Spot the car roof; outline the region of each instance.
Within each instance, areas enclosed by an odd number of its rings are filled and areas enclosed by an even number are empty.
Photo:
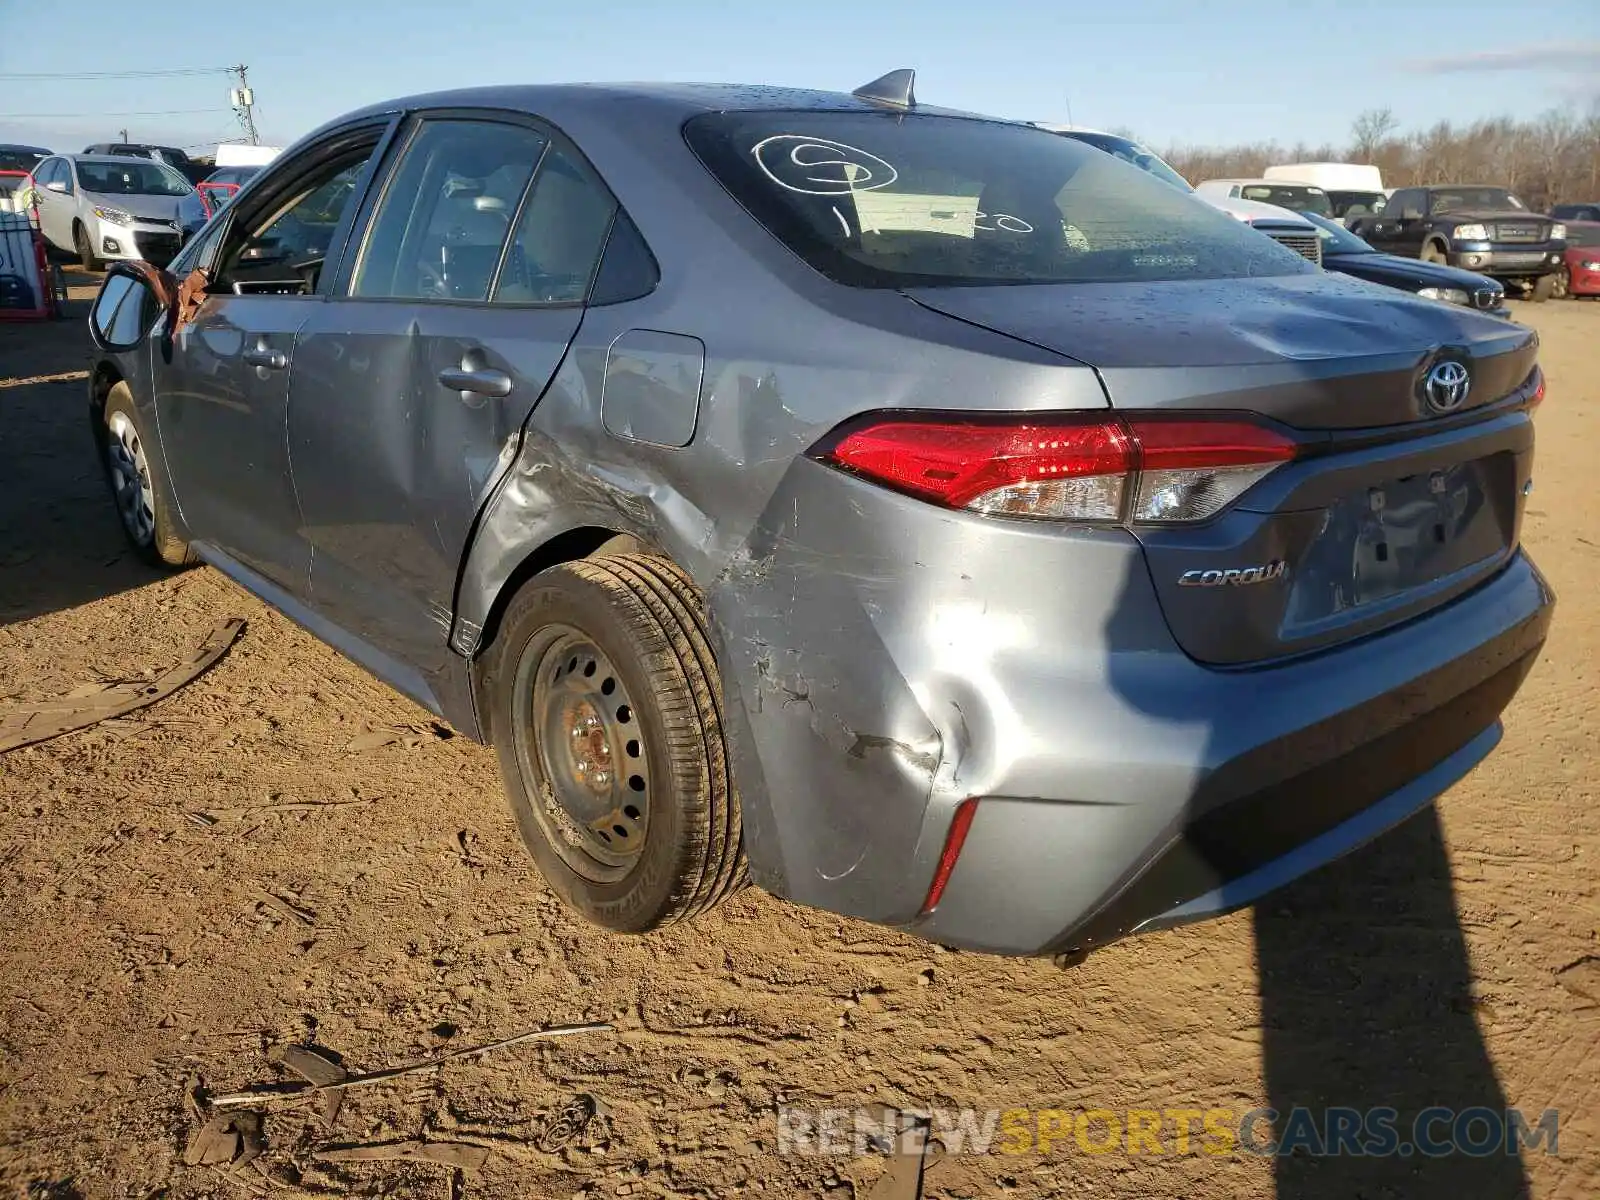
[[[547,118],[559,124],[564,114],[608,109],[626,111],[629,107],[674,111],[684,119],[698,114],[726,111],[775,111],[796,110],[873,113],[908,111],[919,114],[957,117],[1022,125],[1028,124],[972,112],[920,104],[909,110],[901,110],[841,92],[763,85],[696,83],[595,83],[554,85],[498,85],[418,94],[365,106],[324,125],[317,133],[343,125],[353,119],[422,108],[477,107],[524,111]]]
[[[1302,187],[1319,191],[1324,190],[1321,185],[1299,181],[1259,178],[1233,177],[1235,178],[1218,178],[1208,179],[1201,182],[1214,184],[1221,183],[1231,185],[1258,185],[1276,187]]]
[[[44,147],[32,145],[15,143],[0,143],[0,151],[9,152],[19,152],[39,153],[52,156],[52,151]]]
[[[78,153],[53,156],[67,158],[81,164],[103,164],[119,166],[126,166],[129,162],[131,156],[121,155]],[[153,162],[156,160],[144,159],[139,159],[140,162]],[[169,165],[159,163],[155,165]]]

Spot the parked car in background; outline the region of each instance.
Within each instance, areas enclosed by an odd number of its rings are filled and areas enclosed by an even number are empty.
[[[1383,211],[1387,198],[1379,168],[1371,165],[1330,162],[1315,162],[1270,166],[1263,171],[1263,178],[1270,181],[1297,183],[1319,187],[1327,194],[1334,218],[1347,223],[1350,217]]]
[[[1397,189],[1382,214],[1360,218],[1351,224],[1351,230],[1378,250],[1461,268],[1490,276],[1537,302],[1553,296],[1564,257],[1565,226],[1560,222],[1533,212],[1506,187],[1477,185],[1444,185]]]
[[[1600,202],[1559,204],[1552,208],[1550,214],[1553,219],[1564,221],[1600,222]]]
[[[1296,213],[1267,204],[1211,193],[1198,196],[1204,201],[1314,262],[1320,262],[1321,241],[1315,228]],[[1087,144],[1132,165],[1185,192],[1194,193],[1195,189],[1187,180],[1153,151],[1125,136],[1073,125],[1034,122],[1035,127]]]
[[[100,143],[85,148],[83,154],[139,157],[165,163],[182,173],[192,184],[205,177],[210,168],[193,160],[185,151],[175,147],[133,143]]]
[[[0,143],[0,212],[18,211],[18,197],[25,199],[31,194],[31,176],[37,166],[52,153],[46,148],[25,145]]]
[[[1334,212],[1331,200],[1322,188],[1314,185],[1259,179],[1214,179],[1203,181],[1196,186],[1196,191],[1204,198],[1221,197],[1263,203],[1296,212],[1311,212],[1330,217]]]
[[[330,122],[269,166],[161,275],[119,264],[94,305],[87,409],[130,544],[154,563],[207,561],[469,735],[492,742],[521,833],[552,890],[597,925],[635,932],[705,912],[750,878],[784,896],[947,943],[1012,954],[1069,951],[1239,907],[1408,819],[1483,759],[1546,636],[1553,599],[1517,541],[1543,384],[1532,330],[1328,273],[1111,154],[1024,125],[917,106],[906,71],[845,94],[747,86],[611,85],[477,88],[388,101]],[[174,277],[201,271],[198,308],[163,303]]]
[[[1562,298],[1578,298],[1600,295],[1600,222],[1575,221],[1567,225],[1563,265],[1557,276],[1554,296]]]
[[[53,152],[45,148],[20,144],[10,144],[0,143],[0,170],[9,171],[23,171],[31,174],[38,165]]]
[[[39,223],[46,241],[58,250],[75,254],[87,270],[99,270],[106,260],[141,259],[165,266],[180,246],[178,211],[180,201],[194,191],[190,183],[175,169],[158,161],[119,156],[57,155],[45,160],[34,173]]]
[[[201,229],[210,218],[230,201],[244,183],[259,173],[262,168],[255,166],[218,167],[196,185],[193,194],[182,199],[179,209],[180,236],[186,241]]]
[[[1503,286],[1488,277],[1444,265],[1381,253],[1336,221],[1316,214],[1301,214],[1317,227],[1322,240],[1322,264],[1325,269],[1403,290],[1427,298],[1469,307],[1504,318],[1510,318]]]

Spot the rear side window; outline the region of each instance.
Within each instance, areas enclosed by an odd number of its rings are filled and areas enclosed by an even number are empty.
[[[1030,127],[932,115],[803,111],[711,114],[690,120],[684,133],[692,149],[746,210],[809,264],[837,282],[864,287],[936,286],[1204,279],[1311,273],[1318,268],[1230,217],[1138,168],[1084,144]]]
[[[502,303],[581,304],[587,295],[618,206],[609,192],[576,157],[556,144],[541,165],[531,193],[520,216],[494,299]]]
[[[519,204],[548,139],[524,126],[480,121],[441,120],[424,123],[410,143],[378,206],[353,286],[355,296],[476,301],[486,301]]]
[[[1287,208],[1293,211],[1309,211],[1325,216],[1333,216],[1333,209],[1328,196],[1322,189],[1302,186],[1261,184],[1243,186],[1240,191],[1241,198]]]

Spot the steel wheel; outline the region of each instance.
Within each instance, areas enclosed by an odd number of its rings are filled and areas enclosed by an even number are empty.
[[[154,497],[148,463],[142,442],[131,420],[123,412],[112,412],[107,421],[108,434],[106,453],[112,486],[118,510],[128,534],[137,546],[146,547],[153,545],[155,528]]]
[[[521,658],[513,699],[514,738],[524,771],[543,782],[543,796],[533,804],[534,814],[551,846],[574,872],[595,883],[614,882],[629,874],[644,851],[650,822],[651,792],[648,758],[632,695],[606,654],[584,633],[568,625],[549,625]]]

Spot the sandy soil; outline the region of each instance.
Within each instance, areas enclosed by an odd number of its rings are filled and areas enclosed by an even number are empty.
[[[1560,1151],[1482,1158],[1282,1158],[1166,1152],[1085,1154],[1069,1140],[1047,1154],[949,1155],[927,1174],[927,1196],[1276,1197],[1592,1197],[1600,1193],[1600,805],[1596,781],[1600,632],[1589,597],[1600,576],[1600,302],[1518,308],[1541,333],[1550,383],[1526,542],[1563,599],[1552,642],[1509,714],[1503,748],[1431,811],[1359,854],[1227,920],[1113,946],[1072,969],[948,951],[748,892],[698,925],[629,940],[603,935],[565,915],[529,864],[499,795],[491,752],[434,729],[426,715],[206,568],[162,578],[126,554],[90,448],[80,381],[25,382],[82,368],[81,324],[0,330],[0,706],[165,670],[221,617],[243,616],[249,629],[219,667],[173,697],[130,717],[0,757],[0,1183],[30,1197],[246,1196],[246,1186],[182,1159],[195,1122],[185,1097],[287,1078],[277,1060],[286,1044],[314,1040],[364,1072],[554,1023],[608,1019],[616,1031],[509,1049],[350,1093],[331,1133],[306,1109],[271,1107],[257,1186],[281,1195],[534,1197],[868,1195],[888,1159],[779,1155],[775,1105],[1105,1109],[1351,1106],[1560,1109]],[[482,1169],[459,1173],[431,1163],[320,1161],[319,1148],[429,1137],[490,1147]],[[576,1096],[593,1097],[599,1115],[567,1145],[539,1144],[548,1119]]]

